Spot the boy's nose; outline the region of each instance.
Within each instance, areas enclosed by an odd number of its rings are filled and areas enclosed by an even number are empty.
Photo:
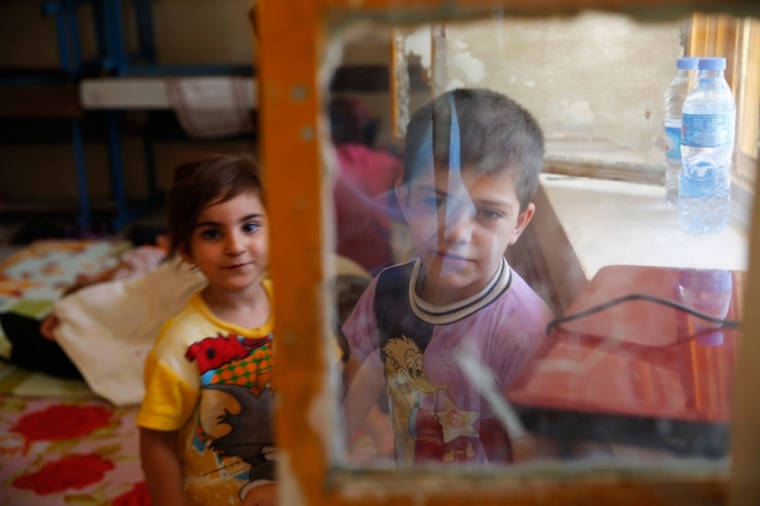
[[[457,171],[451,171],[449,175],[449,184],[444,226],[443,232],[443,236],[446,241],[450,243],[455,243],[470,242],[473,229],[473,219],[476,214],[476,208],[468,191],[461,178],[461,174]]]
[[[451,212],[447,212],[444,231],[444,237],[447,242],[452,243],[465,243],[470,242],[473,230],[472,212],[464,206],[458,206],[458,208],[452,209]]]

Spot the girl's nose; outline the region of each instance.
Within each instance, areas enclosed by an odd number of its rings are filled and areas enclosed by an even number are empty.
[[[226,245],[226,252],[231,255],[239,255],[245,251],[244,240],[241,234],[237,233],[233,233],[228,236],[228,239]]]

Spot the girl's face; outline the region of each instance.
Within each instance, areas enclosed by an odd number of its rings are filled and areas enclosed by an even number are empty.
[[[188,263],[195,264],[208,281],[210,286],[230,292],[240,292],[257,286],[268,267],[268,236],[266,212],[257,192],[249,191],[240,194],[225,202],[212,201],[200,213],[190,240],[190,252],[180,248],[181,257]]]

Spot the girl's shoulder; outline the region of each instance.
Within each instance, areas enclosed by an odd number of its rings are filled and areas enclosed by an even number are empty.
[[[274,325],[273,318],[273,305],[272,286],[270,280],[264,280],[262,284],[269,295],[270,310],[267,321],[258,328],[245,328],[225,320],[214,314],[204,300],[200,291],[194,294],[183,309],[173,318],[165,324],[162,334],[175,336],[179,334],[184,337],[189,333],[197,335],[204,334],[198,338],[213,337],[219,335],[235,335],[248,338],[260,338],[271,333]]]
[[[184,340],[191,339],[196,335],[204,335],[214,331],[214,325],[207,317],[203,309],[200,292],[193,294],[183,309],[173,317],[164,323],[159,334],[159,342],[169,339],[173,340],[180,339]]]

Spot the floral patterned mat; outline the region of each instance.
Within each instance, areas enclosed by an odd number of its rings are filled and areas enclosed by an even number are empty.
[[[138,431],[135,422],[138,408],[116,408],[95,396],[83,381],[60,380],[40,373],[34,373],[12,365],[0,363],[0,506],[46,506],[50,505],[87,506],[137,506],[150,504],[139,459]],[[19,251],[0,264],[0,311],[14,311],[41,319],[52,303],[80,272],[94,272],[111,266],[128,244],[121,241],[41,241]],[[0,328],[0,354],[9,347]]]
[[[138,431],[135,422],[137,408],[115,408],[104,401],[94,400],[27,399],[11,396],[0,396],[0,506],[28,505],[127,506],[149,505],[150,501],[139,461]]]

